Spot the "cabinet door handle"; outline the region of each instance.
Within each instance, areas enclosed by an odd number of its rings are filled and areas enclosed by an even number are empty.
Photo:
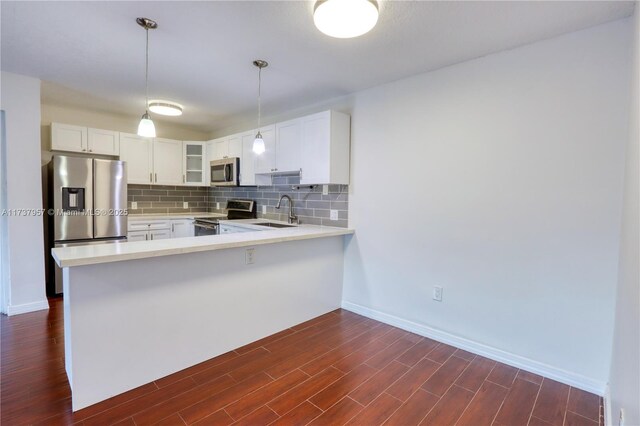
[[[150,171],[150,181],[152,184],[153,180],[153,175]]]
[[[148,240],[149,235],[147,234],[145,234],[145,240]]]
[[[157,173],[155,173],[155,181],[157,184]]]
[[[85,150],[83,147],[82,152],[86,152],[86,148]]]
[[[92,152],[92,149],[89,149],[89,152]]]
[[[172,224],[172,234],[174,231],[174,224]]]
[[[153,239],[153,234],[150,235],[151,239],[152,241]]]

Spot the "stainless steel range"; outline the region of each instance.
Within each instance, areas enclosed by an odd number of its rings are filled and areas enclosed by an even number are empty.
[[[257,218],[257,212],[255,200],[239,199],[229,199],[226,204],[227,216],[223,218],[195,218],[194,220],[195,236],[217,235],[219,232],[219,221],[222,220],[249,219],[253,219]]]

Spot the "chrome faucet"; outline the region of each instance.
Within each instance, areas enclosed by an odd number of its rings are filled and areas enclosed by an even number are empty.
[[[282,200],[286,198],[289,202],[290,209],[289,210],[288,223],[292,224],[294,223],[299,224],[299,220],[297,216],[293,214],[294,203],[290,196],[286,195],[282,195],[275,208],[280,210]]]

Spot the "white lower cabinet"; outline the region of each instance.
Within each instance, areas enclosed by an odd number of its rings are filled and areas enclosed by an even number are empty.
[[[144,241],[148,240],[148,231],[144,230],[146,231],[130,231],[128,232],[127,241],[130,242],[140,241]]]
[[[193,237],[194,235],[193,217],[186,219],[160,220],[135,220],[129,221],[128,230],[128,242],[157,240],[174,238]]]
[[[192,237],[196,234],[194,232],[193,219],[187,219],[183,220],[171,220],[171,238],[175,238]]]
[[[172,238],[171,230],[169,229],[163,229],[161,230],[153,230],[149,231],[150,240],[155,240],[168,239]]]
[[[147,241],[171,238],[171,221],[167,220],[155,220],[151,221],[129,221],[128,228],[128,242],[137,241]]]

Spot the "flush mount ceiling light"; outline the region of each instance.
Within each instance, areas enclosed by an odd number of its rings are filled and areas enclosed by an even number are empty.
[[[141,27],[145,29],[146,35],[145,65],[145,112],[142,117],[138,127],[137,135],[144,137],[156,137],[155,125],[154,124],[150,117],[148,107],[149,103],[148,96],[148,74],[149,40],[149,29],[157,29],[157,23],[151,19],[145,18],[137,18],[136,21]]]
[[[253,145],[253,152],[258,155],[259,155],[265,152],[265,144],[262,136],[260,132],[261,120],[261,73],[262,69],[268,66],[268,62],[261,60],[255,60],[252,65],[256,66],[259,70],[258,77],[258,131],[255,137]]]
[[[182,115],[183,111],[183,106],[177,103],[169,101],[161,100],[151,100],[148,104],[148,109],[152,112],[162,115],[171,116],[178,116]]]
[[[315,5],[314,10],[314,22],[317,28],[326,35],[337,38],[351,38],[360,36],[368,32],[376,25],[378,18],[378,8],[376,0],[318,0]]]

